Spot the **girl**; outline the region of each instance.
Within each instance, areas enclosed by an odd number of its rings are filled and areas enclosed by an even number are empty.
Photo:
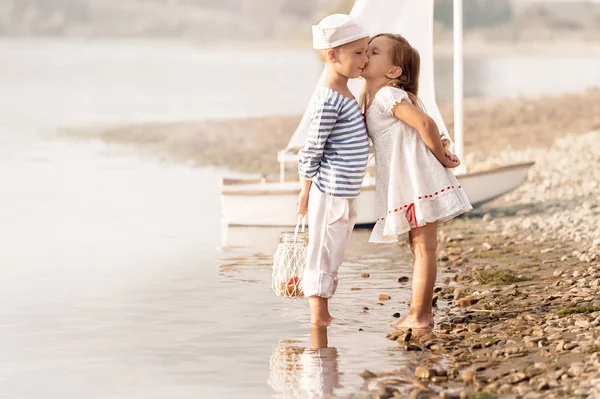
[[[399,329],[412,328],[417,331],[431,328],[433,324],[432,306],[433,292],[436,276],[437,225],[472,209],[467,197],[454,175],[448,168],[457,167],[460,163],[459,159],[444,148],[436,123],[424,112],[417,96],[420,64],[419,54],[402,36],[394,34],[381,34],[370,39],[368,52],[369,60],[362,74],[366,82],[363,104],[369,137],[374,144],[376,168],[376,189],[378,218],[369,241],[375,243],[386,243],[397,242],[400,237],[408,239],[415,258],[412,287],[412,295],[409,313],[391,325]]]

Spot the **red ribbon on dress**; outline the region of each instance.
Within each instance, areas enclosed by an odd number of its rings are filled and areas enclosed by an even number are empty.
[[[418,235],[418,224],[416,216],[416,211],[415,204],[413,201],[408,207],[406,212],[406,216],[408,220],[409,224],[411,223],[409,222],[414,222],[415,226],[415,230]],[[419,245],[419,249],[421,256],[423,256],[421,247]]]
[[[418,235],[418,225],[416,215],[415,204],[414,202],[409,205],[407,210],[406,212],[406,216],[407,218],[409,223],[413,221],[415,225],[415,229]]]

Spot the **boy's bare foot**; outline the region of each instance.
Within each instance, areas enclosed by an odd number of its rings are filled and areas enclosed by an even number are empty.
[[[311,324],[319,326],[328,326],[333,319],[328,310],[328,299],[319,297],[310,297],[309,302],[311,314]]]
[[[311,324],[315,326],[321,327],[325,327],[329,326],[334,319],[334,318],[329,315],[322,318],[317,317],[316,319],[311,318]]]

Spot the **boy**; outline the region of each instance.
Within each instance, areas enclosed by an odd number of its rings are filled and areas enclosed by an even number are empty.
[[[309,103],[311,120],[305,146],[299,153],[299,174],[301,182],[301,190],[298,200],[298,214],[304,217],[308,212],[309,236],[306,270],[303,277],[303,292],[309,299],[312,324],[327,325],[332,318],[328,310],[328,300],[335,292],[338,280],[338,271],[345,255],[345,251],[355,223],[356,213],[356,198],[359,194],[368,161],[369,144],[363,117],[358,103],[347,86],[348,79],[359,77],[367,62],[368,33],[348,15],[336,14],[325,18],[313,28],[313,46],[326,66],[326,77]]]

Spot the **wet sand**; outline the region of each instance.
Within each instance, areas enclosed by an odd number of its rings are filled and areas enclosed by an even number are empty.
[[[67,135],[75,137],[99,137],[106,141],[146,148],[168,157],[198,165],[213,165],[246,172],[270,174],[279,172],[275,153],[286,146],[300,119],[299,115],[210,121],[187,123],[144,124],[117,127],[94,131],[66,131]],[[586,91],[582,93],[526,99],[510,99],[494,100],[466,99],[464,121],[466,162],[472,165],[484,161],[506,149],[549,148],[557,137],[600,129],[600,88]],[[453,112],[451,103],[443,103],[440,108],[449,130],[453,131]]]

